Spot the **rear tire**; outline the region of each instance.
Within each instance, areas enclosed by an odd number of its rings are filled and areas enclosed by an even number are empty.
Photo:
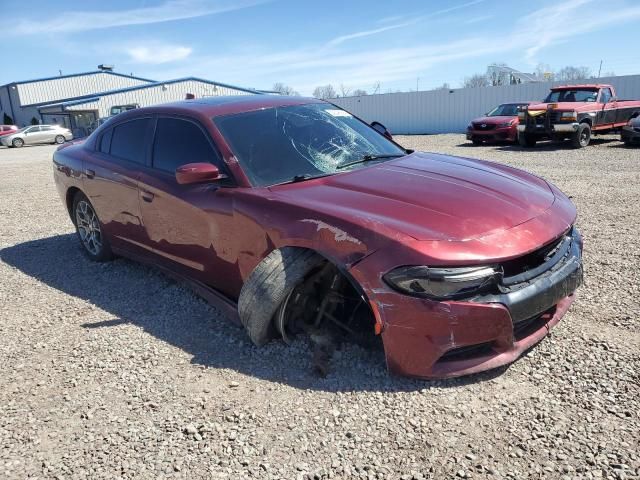
[[[520,146],[530,148],[535,146],[537,142],[536,138],[532,135],[524,133],[518,135],[518,142]]]
[[[55,144],[59,144],[58,145],[65,143],[65,137],[62,135],[57,135],[55,138]]]
[[[571,141],[572,147],[577,149],[585,147],[589,145],[591,137],[591,128],[589,124],[585,123],[581,123],[578,128],[576,132],[571,136]]]
[[[92,205],[86,196],[79,191],[74,197],[73,203],[72,216],[76,231],[84,252],[91,260],[98,262],[104,262],[114,258],[108,239],[102,234],[103,230],[102,225]]]
[[[252,342],[258,346],[262,346],[275,336],[275,329],[273,321],[274,315],[290,293],[314,268],[324,262],[324,258],[310,250],[293,247],[285,247],[273,251],[260,263],[248,277],[241,290],[238,302],[238,309],[241,322],[245,328]]]
[[[24,146],[24,140],[23,140],[20,138],[16,138],[12,140],[12,146],[16,148],[20,148]]]

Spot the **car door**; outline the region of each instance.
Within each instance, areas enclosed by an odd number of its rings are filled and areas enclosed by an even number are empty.
[[[174,171],[180,166],[191,163],[208,162],[215,164],[222,172],[229,173],[214,143],[205,128],[195,120],[183,117],[157,116],[155,133],[151,156],[153,164],[142,172],[139,181],[142,217],[149,249],[153,250],[159,262],[170,269],[207,284],[229,295],[239,287],[225,280],[238,276],[233,273],[237,270],[236,261],[231,254],[232,248],[233,197],[235,190],[230,180],[201,184],[183,185],[177,184]]]
[[[40,131],[40,126],[33,126],[25,130],[23,134],[24,140],[24,144],[31,145],[39,143]]]
[[[610,88],[602,88],[600,95],[600,102],[603,106],[602,125],[611,125],[616,122],[617,108],[617,103],[613,97]]]
[[[40,126],[41,132],[39,139],[39,143],[53,143],[57,133],[53,126],[44,125]]]
[[[83,186],[101,221],[105,232],[110,239],[113,247],[144,255],[146,251],[143,240],[144,233],[141,216],[137,181],[141,171],[149,161],[149,144],[151,136],[152,116],[144,116],[123,121],[101,132],[96,141],[96,149],[87,158],[84,165]]]

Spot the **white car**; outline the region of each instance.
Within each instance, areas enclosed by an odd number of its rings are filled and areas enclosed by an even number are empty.
[[[62,144],[73,139],[73,134],[69,129],[56,125],[34,125],[17,130],[15,133],[0,137],[0,144],[9,147],[21,147],[25,145],[38,144]]]

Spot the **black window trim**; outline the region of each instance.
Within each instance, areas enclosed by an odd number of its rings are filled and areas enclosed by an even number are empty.
[[[151,162],[150,155],[150,148],[148,143],[150,136],[155,134],[155,127],[154,116],[151,114],[143,114],[132,118],[128,118],[112,125],[102,131],[96,142],[94,151],[98,154],[106,157],[111,161],[129,166],[145,167],[149,167]],[[108,153],[102,152],[100,151],[100,147],[103,136],[110,130],[113,132],[117,127],[136,120],[142,120],[147,118],[150,122],[145,133],[145,137],[144,141],[145,145],[144,154],[145,158],[143,163],[133,161],[120,157],[111,154],[111,144],[110,144]]]
[[[158,119],[175,119],[189,122],[196,125],[204,135],[218,159],[219,163],[209,162],[221,169],[221,172],[227,175],[227,179],[218,186],[231,187],[237,186],[237,183],[222,154],[216,143],[211,137],[208,131],[199,120],[189,116],[171,113],[158,113],[153,116],[152,131],[149,147],[149,163],[146,167],[155,174],[161,174],[168,178],[172,178],[175,182],[175,172],[171,172],[158,168],[153,165],[153,157],[157,128]]]

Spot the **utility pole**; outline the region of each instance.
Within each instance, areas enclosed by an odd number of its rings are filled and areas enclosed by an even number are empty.
[[[416,82],[416,92],[420,91],[419,90],[419,81],[420,77],[417,77]]]
[[[602,64],[603,62],[601,59],[598,73],[598,78],[600,78],[602,68]]]

